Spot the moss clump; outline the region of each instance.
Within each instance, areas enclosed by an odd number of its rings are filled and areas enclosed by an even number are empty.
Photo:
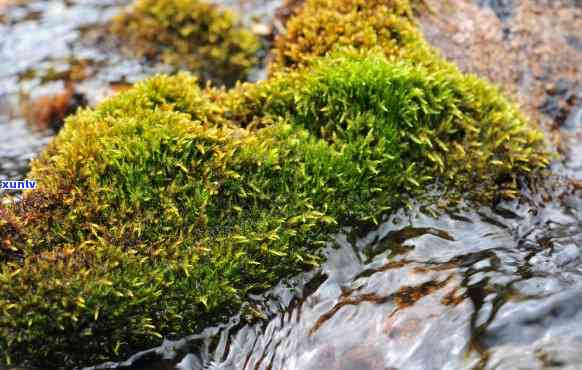
[[[288,20],[286,33],[278,37],[272,55],[270,70],[271,74],[277,71],[304,65],[314,58],[323,56],[335,50],[346,47],[367,50],[379,47],[389,60],[408,60],[414,63],[441,69],[454,68],[437,56],[434,51],[423,38],[413,19],[411,0],[306,0],[298,15]]]
[[[7,254],[0,276],[0,302],[4,310],[0,318],[1,348],[16,361],[33,358],[57,364],[105,360],[156,343],[161,335],[189,333],[239,307],[248,292],[269,287],[279,279],[317,262],[317,250],[339,223],[375,219],[399,203],[399,193],[418,194],[423,186],[441,179],[460,186],[482,180],[488,186],[504,178],[545,165],[539,133],[529,130],[507,103],[489,107],[489,112],[474,112],[473,87],[452,82],[447,75],[404,63],[389,63],[382,55],[337,54],[300,70],[254,86],[265,93],[287,85],[296,87],[266,103],[259,124],[244,129],[228,118],[232,112],[221,113],[216,91],[204,94],[187,75],[154,78],[90,111],[85,111],[70,119],[57,139],[34,166],[32,175],[40,179],[40,193],[30,193],[19,207],[8,209],[12,244],[18,246],[22,260]],[[481,127],[476,118],[499,117],[499,128]],[[239,101],[241,89],[223,95],[222,100]],[[37,196],[44,208],[37,212]]]
[[[433,55],[436,63],[419,65],[414,59],[393,60],[382,46],[372,51],[349,49],[320,58],[309,58],[261,83],[240,85],[232,90],[198,89],[198,80],[186,74],[155,77],[91,110],[84,110],[68,120],[62,132],[34,164],[31,177],[38,179],[39,190],[26,194],[20,203],[0,209],[0,232],[3,242],[0,257],[0,346],[5,362],[28,362],[50,366],[82,365],[118,358],[161,341],[161,337],[188,334],[237,310],[250,292],[263,291],[282,278],[318,263],[320,248],[340,226],[357,222],[373,222],[403,202],[403,197],[421,195],[426,186],[440,181],[453,192],[467,191],[488,201],[497,191],[513,195],[516,177],[534,172],[547,164],[541,133],[529,127],[516,108],[500,96],[498,91],[479,79],[461,74]]]
[[[313,156],[310,165],[316,168],[330,166],[325,146],[286,123],[252,134],[227,122],[213,121],[213,104],[201,95],[195,79],[182,75],[173,78],[157,77],[91,111],[84,111],[68,121],[62,132],[34,167],[32,175],[43,179],[40,192],[28,194],[20,205],[3,211],[10,215],[10,239],[23,258],[6,255],[0,275],[2,313],[0,317],[0,349],[15,362],[32,359],[43,365],[82,364],[113,358],[157,342],[161,336],[191,332],[237,308],[247,292],[261,290],[276,282],[278,278],[313,264],[317,258],[311,254],[324,239],[322,232],[334,221],[315,207],[307,188],[314,180],[301,170],[303,151],[307,146]],[[200,103],[195,106],[187,105],[182,96]],[[176,110],[189,108],[200,111],[183,113]]]
[[[313,134],[331,144],[343,147],[357,143],[362,150],[367,145],[373,151],[380,151],[368,158],[361,155],[354,155],[354,160],[369,160],[376,165],[379,179],[383,174],[392,179],[400,178],[399,184],[415,185],[410,190],[437,181],[451,185],[451,189],[466,191],[473,189],[473,193],[485,200],[491,199],[497,191],[509,196],[515,195],[517,176],[544,167],[548,163],[541,132],[531,127],[515,105],[503,98],[498,89],[476,77],[430,67],[414,66],[408,62],[391,62],[383,54],[382,48],[372,52],[350,49],[308,62],[308,66],[273,76],[269,81],[256,84],[244,84],[229,92],[224,100],[225,115],[240,126],[255,129],[271,125],[274,117],[284,116],[294,124],[306,128]],[[364,212],[370,215],[369,205]]]
[[[248,72],[257,62],[257,52],[260,46],[259,40],[248,30],[243,27],[233,12],[215,5],[195,0],[135,0],[131,8],[121,14],[113,21],[111,29],[117,34],[133,54],[153,60],[157,60],[180,69],[186,69],[197,74],[204,80],[210,80],[231,85],[237,81],[246,79]]]

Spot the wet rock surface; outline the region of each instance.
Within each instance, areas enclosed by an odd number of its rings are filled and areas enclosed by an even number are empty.
[[[419,13],[419,23],[427,40],[442,52],[446,58],[456,63],[463,71],[477,74],[499,85],[507,95],[513,96],[532,119],[539,121],[555,144],[563,159],[556,162],[554,168],[572,178],[580,180],[582,167],[577,143],[582,139],[582,71],[581,67],[582,53],[579,44],[582,34],[582,4],[575,0],[546,1],[542,0],[450,0],[446,1],[426,0],[426,8]]]
[[[494,0],[458,0],[438,1],[426,0],[426,8],[419,13],[419,22],[427,39],[449,59],[453,61],[464,71],[478,74],[498,84],[509,94],[515,96],[531,115],[540,111],[547,116],[542,118],[554,120],[560,118],[559,109],[543,106],[552,104],[545,101],[551,97],[563,97],[557,105],[566,110],[572,106],[582,81],[580,66],[580,49],[576,47],[582,25],[582,8],[577,2],[564,0],[553,1],[535,0],[508,1]]]

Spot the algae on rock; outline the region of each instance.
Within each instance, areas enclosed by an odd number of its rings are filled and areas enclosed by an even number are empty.
[[[197,74],[204,80],[233,85],[236,81],[245,80],[250,70],[257,62],[257,53],[260,47],[260,40],[249,30],[245,29],[235,14],[231,11],[216,5],[197,0],[135,0],[131,7],[114,19],[111,29],[123,42],[126,48],[138,56],[160,61],[180,69],[185,69]]]
[[[344,49],[276,67],[270,79],[256,84],[241,84],[231,90],[199,89],[197,79],[187,74],[154,77],[90,110],[85,110],[68,119],[61,133],[33,165],[31,176],[38,180],[38,190],[25,194],[20,203],[0,208],[0,262],[0,349],[5,355],[4,362],[78,366],[115,359],[160,342],[162,337],[184,335],[221,320],[239,309],[249,293],[263,291],[283,278],[319,263],[321,246],[342,226],[360,222],[376,222],[410,196],[421,196],[429,184],[440,183],[452,192],[473,194],[483,201],[491,200],[496,192],[514,195],[517,177],[531,175],[548,164],[542,136],[495,88],[473,76],[464,76],[426,46],[420,49],[428,59],[420,64],[404,38],[387,53],[385,40],[399,33],[387,30],[364,46],[346,44]],[[391,22],[399,20],[415,33],[409,12],[386,6],[408,2],[342,0],[339,10],[368,16],[396,10]],[[304,12],[323,11],[306,5]],[[280,42],[281,50],[295,48]],[[326,35],[334,29],[321,25]]]

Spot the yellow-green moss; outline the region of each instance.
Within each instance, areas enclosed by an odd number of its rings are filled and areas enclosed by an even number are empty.
[[[231,11],[215,5],[196,0],[136,0],[131,7],[114,19],[111,29],[124,43],[126,47],[138,56],[160,61],[167,64],[196,73],[204,80],[210,80],[231,85],[240,80],[245,80],[249,71],[257,63],[257,52],[260,46],[258,38],[242,26],[235,14]]]
[[[269,68],[271,73],[289,68],[305,65],[308,61],[344,47],[368,50],[374,48],[380,48],[389,60],[408,60],[417,64],[449,69],[449,65],[439,58],[423,38],[421,33],[414,23],[410,0],[306,0],[298,14],[287,22],[287,32],[279,36],[272,52],[272,60]]]
[[[52,366],[78,366],[118,358],[160,342],[162,336],[185,335],[220,320],[240,307],[249,293],[263,291],[281,279],[316,264],[320,248],[341,225],[377,221],[407,197],[422,195],[427,186],[438,182],[452,192],[468,192],[487,202],[498,192],[514,195],[516,179],[541,169],[548,163],[541,133],[528,125],[515,106],[504,99],[493,87],[473,76],[465,76],[426,49],[435,63],[420,63],[414,58],[387,54],[383,43],[380,47],[348,48],[321,58],[308,58],[281,68],[269,80],[256,84],[242,84],[231,90],[199,89],[197,79],[186,74],[154,77],[90,110],[86,110],[69,119],[61,133],[33,165],[31,177],[38,179],[38,190],[26,194],[20,203],[0,209],[0,231],[3,241],[0,257],[0,347],[5,360]],[[352,0],[354,8],[369,11],[359,0]],[[396,16],[409,22],[408,10]],[[373,2],[385,10],[385,2]]]

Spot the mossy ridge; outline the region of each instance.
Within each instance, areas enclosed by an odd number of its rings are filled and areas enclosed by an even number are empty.
[[[111,27],[112,32],[118,35],[127,49],[137,56],[159,61],[177,68],[188,70],[199,75],[203,82],[210,81],[231,86],[237,81],[245,80],[250,70],[258,63],[257,53],[261,46],[259,39],[249,30],[245,29],[234,12],[216,5],[196,0],[135,0],[131,7],[113,20]]]
[[[212,90],[204,94],[190,76],[155,77],[91,110],[84,111],[68,120],[62,133],[34,165],[32,174],[41,179],[39,192],[26,195],[23,207],[41,193],[53,202],[37,214],[33,208],[10,209],[12,245],[18,247],[24,260],[14,259],[2,266],[0,298],[4,311],[0,320],[1,346],[16,362],[28,358],[76,365],[114,358],[159,341],[159,336],[188,333],[237,309],[248,291],[267,289],[279,279],[318,262],[317,250],[337,227],[337,222],[377,219],[399,202],[399,194],[420,194],[424,186],[444,177],[461,187],[473,175],[493,186],[496,178],[527,172],[545,164],[540,135],[515,118],[505,105],[486,106],[496,125],[510,135],[501,142],[496,130],[475,130],[475,105],[472,86],[461,86],[446,73],[434,72],[405,63],[390,63],[381,55],[349,52],[333,55],[297,71],[256,86],[272,92],[282,85],[296,85],[291,94],[272,95],[258,121],[269,124],[238,127],[231,112],[220,112],[221,103],[234,107],[241,89],[225,94]],[[503,163],[487,168],[490,156],[472,155],[468,149],[494,154]],[[50,332],[51,345],[39,346]]]

